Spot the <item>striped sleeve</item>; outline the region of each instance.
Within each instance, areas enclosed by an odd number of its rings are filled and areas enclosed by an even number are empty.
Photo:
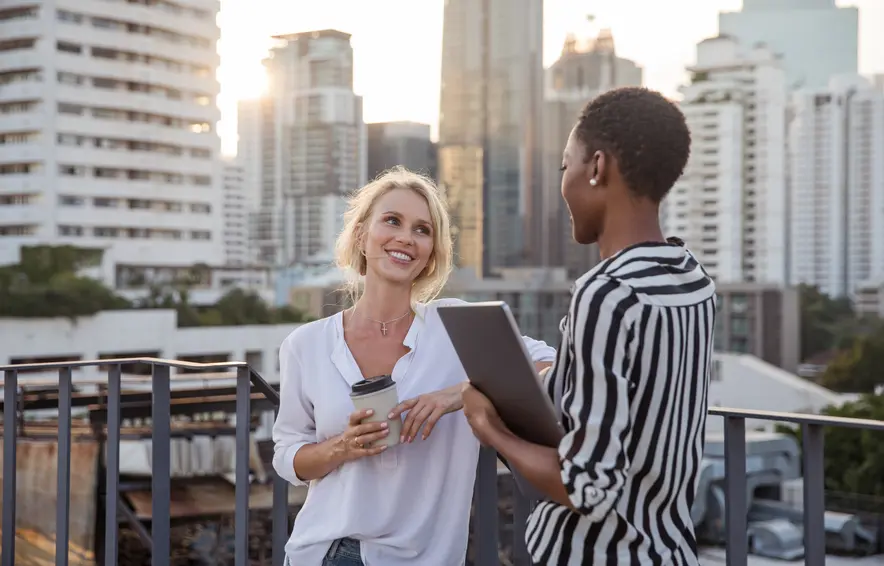
[[[559,450],[562,480],[574,508],[593,522],[602,521],[615,505],[624,487],[626,475],[630,464],[626,451],[630,433],[629,384],[626,376],[630,373],[628,353],[635,337],[632,329],[638,300],[631,288],[607,277],[594,277],[578,290],[572,301],[569,330],[573,347],[573,364],[562,401],[564,417],[568,423],[568,432],[560,443]]]

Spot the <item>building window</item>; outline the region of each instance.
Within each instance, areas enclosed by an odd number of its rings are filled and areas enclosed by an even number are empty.
[[[83,15],[75,13],[64,10],[57,10],[57,19],[63,22],[79,24],[83,22]]]
[[[79,116],[83,115],[84,110],[83,106],[73,104],[65,103],[58,103],[58,113],[61,114],[77,115]]]
[[[59,204],[63,206],[81,206],[85,203],[85,199],[83,197],[68,195],[59,195]]]
[[[77,44],[69,42],[59,41],[57,44],[57,50],[60,52],[81,55],[83,50],[82,45]]]

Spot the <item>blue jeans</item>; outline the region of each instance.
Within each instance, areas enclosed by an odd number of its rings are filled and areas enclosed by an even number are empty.
[[[364,566],[361,558],[359,541],[349,538],[334,540],[321,566]]]

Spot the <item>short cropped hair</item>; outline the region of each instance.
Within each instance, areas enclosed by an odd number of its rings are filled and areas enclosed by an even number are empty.
[[[674,184],[683,173],[690,153],[691,137],[684,115],[676,105],[657,92],[638,87],[625,87],[609,91],[595,98],[586,105],[578,120],[575,131],[578,140],[583,143],[587,152],[584,159],[589,159],[597,150],[610,154],[617,162],[621,175],[630,190],[635,194],[658,203],[662,201]]]

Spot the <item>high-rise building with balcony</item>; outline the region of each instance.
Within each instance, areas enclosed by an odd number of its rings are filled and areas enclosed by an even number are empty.
[[[833,75],[854,74],[858,72],[858,42],[859,10],[855,7],[838,7],[834,0],[743,0],[742,10],[734,12],[724,12],[719,15],[719,33],[733,37],[747,47],[765,44],[775,53],[781,56],[789,88],[825,88]]]
[[[253,263],[249,251],[249,218],[246,193],[247,187],[243,167],[233,160],[228,160],[224,162],[223,177],[223,237],[225,260],[225,266],[241,266]]]
[[[8,0],[0,4],[0,261],[15,261],[22,245],[63,243],[106,249],[105,255],[117,273],[106,273],[113,284],[142,279],[145,272],[174,271],[198,263],[216,265],[224,261],[221,233],[220,142],[214,127],[220,116],[215,102],[219,87],[215,75],[219,60],[216,48],[218,0],[157,1],[63,0]]]
[[[698,256],[710,274],[720,283],[749,282],[784,284],[787,280],[788,244],[788,216],[786,178],[786,117],[787,95],[785,75],[777,56],[762,45],[747,49],[733,38],[720,36],[705,40],[697,46],[697,63],[691,68],[692,82],[683,89],[682,108],[692,135],[691,154],[683,176],[673,188],[665,203],[664,228],[667,235],[681,237]]]
[[[541,263],[539,244],[543,228],[541,152],[543,1],[539,0],[446,0],[444,12],[439,128],[439,179],[448,196],[456,231],[456,251],[459,264],[481,275],[493,273],[498,268]]]
[[[362,116],[362,99],[353,92],[353,54],[349,34],[334,30],[321,30],[274,37],[279,42],[265,62],[269,81],[268,95],[240,105],[238,159],[243,164],[246,181],[257,187],[257,205],[252,218],[252,241],[259,262],[271,265],[290,265],[330,251],[341,227],[346,195],[365,183],[367,166],[366,131]]]
[[[578,244],[573,240],[569,213],[561,196],[561,164],[563,151],[570,133],[585,105],[596,96],[614,88],[643,85],[643,70],[635,62],[617,56],[613,37],[610,30],[602,30],[594,40],[581,42],[571,35],[566,40],[560,57],[545,73],[545,81],[543,133],[543,176],[542,205],[544,224],[540,247],[543,251],[541,265],[567,268],[568,275],[572,278],[578,277],[596,264],[599,258],[598,247]]]
[[[809,284],[832,296],[852,296],[862,285],[884,281],[884,141],[884,93],[859,76],[834,77],[828,88],[800,90],[793,95],[793,109],[789,132],[791,209],[791,247],[790,282]]]

